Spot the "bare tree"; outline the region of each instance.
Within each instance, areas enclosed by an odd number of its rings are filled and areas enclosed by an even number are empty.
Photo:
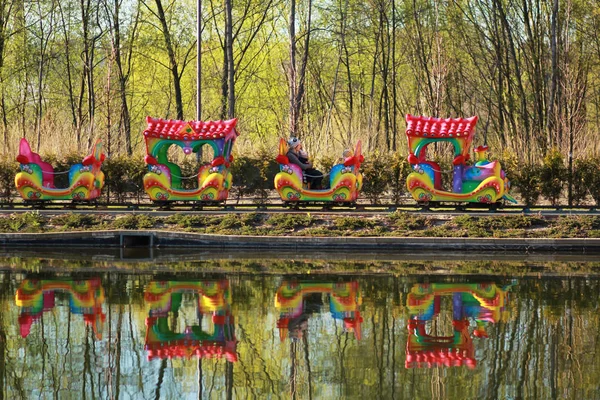
[[[9,148],[8,137],[8,127],[7,110],[5,96],[4,68],[5,58],[5,54],[7,42],[11,35],[8,27],[14,4],[14,0],[0,0],[0,84],[1,88],[0,101],[0,109],[2,113],[2,124],[4,148],[6,152]]]
[[[302,59],[298,70],[296,63],[296,54],[297,50],[296,41],[296,0],[290,0],[289,24],[290,58],[288,72],[289,96],[289,131],[291,136],[295,136],[299,133],[298,124],[305,88],[306,71],[308,60],[311,31],[312,9],[312,0],[308,0],[307,23],[304,35],[304,45]]]
[[[172,77],[175,96],[176,108],[176,118],[183,121],[184,116],[182,95],[181,82],[181,78],[187,62],[187,55],[189,55],[189,50],[188,52],[182,66],[181,71],[180,69],[170,31],[164,8],[161,0],[155,0],[157,10],[155,11],[144,2],[146,6],[159,20],[169,60],[169,67]]]
[[[43,115],[43,109],[44,99],[43,95],[45,87],[46,71],[48,67],[48,47],[54,28],[54,0],[52,0],[48,10],[42,9],[41,1],[37,1],[37,7],[38,19],[37,23],[39,31],[33,33],[39,41],[38,55],[37,78],[36,119],[36,125],[37,143],[36,148],[39,153],[41,138],[41,127]]]
[[[129,42],[126,48],[122,45],[121,18],[120,11],[123,0],[112,0],[112,4],[105,0],[104,5],[106,13],[109,17],[111,39],[112,55],[117,68],[118,88],[121,106],[119,119],[125,142],[125,148],[127,156],[131,156],[133,151],[131,140],[131,119],[127,95],[127,86],[132,68],[133,42],[135,38],[139,24],[140,8],[137,7],[130,25],[129,38]],[[126,50],[124,55],[123,50]]]

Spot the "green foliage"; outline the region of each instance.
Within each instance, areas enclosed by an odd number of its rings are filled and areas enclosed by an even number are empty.
[[[19,169],[18,163],[11,160],[6,159],[2,159],[0,162],[0,199],[3,201],[11,201],[14,194],[16,194],[15,181],[15,175],[18,173]]]
[[[588,156],[580,159],[575,160],[574,164],[573,179],[573,200],[574,204],[578,204],[584,200],[588,194],[592,197],[596,205],[600,205],[600,158]]]
[[[7,217],[0,218],[0,231],[5,232],[30,232],[34,233],[43,231],[48,221],[48,218],[38,212],[25,212],[27,213],[13,214]]]
[[[377,152],[376,152],[368,156],[362,165],[363,183],[362,193],[374,204],[378,204],[381,198],[384,194],[387,188],[389,183],[392,179],[390,167],[390,158]]]
[[[314,222],[312,215],[308,214],[274,214],[267,219],[266,223],[275,227],[290,230],[294,230],[300,228],[310,227]]]
[[[429,220],[425,217],[413,214],[402,212],[394,212],[388,216],[388,217],[395,227],[401,230],[417,230],[425,228],[429,224]]]
[[[101,219],[95,215],[78,213],[69,213],[65,214],[51,218],[50,221],[51,224],[57,226],[62,226],[65,228],[81,229],[90,227],[101,224]]]
[[[528,207],[536,204],[541,194],[541,186],[540,167],[536,165],[524,165],[516,172],[512,181],[513,185],[520,194],[522,200]]]
[[[178,213],[170,216],[164,219],[164,224],[172,224],[176,225],[181,228],[195,228],[202,227],[206,226],[210,224],[211,217],[200,215],[192,214],[194,215],[189,215]]]
[[[232,163],[231,171],[233,176],[232,192],[236,196],[238,200],[247,196],[257,196],[259,202],[265,202],[268,198],[270,189],[273,189],[273,183],[275,175],[279,172],[279,166],[274,160],[274,156],[263,149],[259,153],[256,157],[250,157],[246,155],[237,156]]]
[[[406,180],[409,174],[414,170],[408,161],[406,156],[398,152],[391,157],[391,180],[389,185],[391,192],[392,200],[394,204],[399,204],[403,195],[407,193]]]
[[[594,216],[561,216],[551,225],[556,228],[557,228],[562,232],[574,232],[579,233],[588,231],[592,230],[596,230],[600,229],[600,217]]]
[[[526,229],[534,226],[538,227],[546,225],[546,221],[538,217],[519,215],[493,216],[494,217],[476,217],[468,215],[461,215],[453,218],[453,223],[460,228],[469,229],[482,229],[494,231],[517,229]]]
[[[562,155],[558,150],[553,149],[544,157],[543,164],[539,171],[540,175],[540,186],[541,194],[545,196],[550,201],[552,205],[557,205],[561,195],[566,180],[568,176],[568,171],[564,164]]]
[[[116,229],[125,229],[130,230],[145,229],[153,228],[157,221],[154,217],[143,214],[130,214],[128,215],[119,217],[115,219],[112,225]]]
[[[334,220],[335,227],[341,230],[350,230],[371,229],[377,225],[376,221],[370,219],[358,217],[339,217]]]
[[[328,174],[331,169],[338,161],[338,159],[332,156],[328,155],[323,155],[323,156],[319,158],[319,167],[324,174]]]
[[[113,157],[105,160],[103,164],[102,169],[105,175],[105,187],[103,191],[104,195],[110,198],[115,198],[119,202],[125,201],[127,197],[133,195],[138,197],[144,192],[143,187],[143,176],[147,173],[147,168],[144,161],[136,158],[120,157]]]

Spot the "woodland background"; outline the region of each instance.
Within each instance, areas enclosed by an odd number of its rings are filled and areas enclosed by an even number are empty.
[[[600,5],[591,0],[472,0],[468,1],[384,0],[284,0],[201,0],[201,59],[196,56],[196,0],[0,0],[0,123],[4,156],[12,161],[20,137],[26,137],[38,151],[59,155],[85,151],[95,136],[103,138],[108,157],[141,156],[144,150],[142,135],[146,116],[195,120],[199,102],[201,119],[239,118],[237,153],[275,156],[278,137],[300,136],[314,155],[329,155],[352,146],[360,139],[367,154],[404,158],[406,154],[405,113],[445,117],[480,116],[475,144],[489,144],[494,158],[511,159],[514,165],[542,165],[545,157],[556,157],[569,174],[574,175],[574,159],[598,160],[600,113]],[[196,90],[196,70],[200,63],[201,91]],[[438,146],[432,155],[449,153],[447,148]]]

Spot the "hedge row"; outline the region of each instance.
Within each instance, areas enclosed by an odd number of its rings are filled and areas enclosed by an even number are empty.
[[[600,206],[600,157],[585,157],[574,160],[571,175],[562,154],[557,151],[551,151],[540,165],[522,165],[513,157],[507,156],[501,162],[504,170],[511,181],[511,193],[520,195],[521,202],[527,205],[537,204],[542,198],[554,205],[570,203],[576,205],[591,201]],[[362,197],[373,203],[380,203],[385,199],[399,205],[407,197],[406,177],[412,170],[404,155],[397,153],[393,155],[374,153],[367,156],[362,166],[363,182]],[[234,180],[230,199],[237,200],[252,198],[258,202],[266,202],[272,193],[274,177],[279,170],[278,164],[267,153],[254,156],[238,156],[231,167]],[[103,168],[106,178],[102,201],[118,202],[131,201],[143,201],[147,198],[143,189],[142,180],[147,168],[142,160],[123,157],[113,157],[105,161]],[[11,160],[0,160],[0,201],[10,201],[17,195],[14,184],[14,177],[18,170],[18,164]],[[81,160],[81,155],[69,155],[59,160],[52,156],[44,158],[54,165],[56,171],[67,171],[69,166]],[[198,166],[192,162],[184,162],[182,166],[182,176],[194,177]],[[67,183],[67,174],[60,174],[55,177],[57,187],[65,187]],[[333,163],[333,159],[321,159],[322,170],[328,170]],[[450,171],[452,166],[439,162],[443,171]],[[184,180],[190,186],[194,185],[194,179]],[[443,178],[451,179],[449,174]]]

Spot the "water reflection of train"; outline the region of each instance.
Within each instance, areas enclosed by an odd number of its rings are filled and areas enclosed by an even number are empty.
[[[473,337],[482,338],[488,338],[487,326],[506,320],[507,314],[506,306],[508,302],[508,290],[510,286],[500,287],[493,283],[433,283],[429,284],[415,284],[407,298],[407,306],[409,310],[408,333],[405,368],[443,366],[466,366],[473,369],[477,362],[474,349]],[[433,333],[432,321],[440,322],[443,307],[442,296],[451,296],[452,320],[451,335],[443,336]],[[470,329],[472,319],[475,323],[474,329]]]
[[[39,320],[45,312],[52,310],[56,305],[56,294],[64,293],[68,294],[70,313],[82,315],[86,324],[91,326],[96,337],[102,339],[103,326],[106,316],[103,308],[105,294],[99,277],[87,279],[76,279],[72,278],[58,279],[27,279],[23,280],[16,292],[16,304],[21,308],[18,320],[22,337],[27,337],[31,331],[33,323]]]
[[[363,320],[359,308],[362,303],[362,299],[357,281],[332,283],[316,282],[284,281],[276,292],[275,305],[280,314],[277,324],[282,342],[288,335],[293,339],[301,337],[308,327],[308,318],[312,313],[319,312],[323,304],[322,296],[326,294],[329,298],[329,308],[333,319],[343,321],[344,329],[348,332],[353,332],[357,339],[361,339],[361,324]]]
[[[234,330],[234,318],[231,312],[231,293],[228,279],[221,280],[185,281],[152,281],[147,285],[144,295],[145,302],[150,307],[149,314],[146,320],[146,332],[145,345],[149,359],[181,357],[216,358],[225,357],[227,361],[233,362],[237,361],[237,354],[236,350],[237,342]],[[197,323],[186,326],[180,331],[178,319],[184,296],[195,296]]]

